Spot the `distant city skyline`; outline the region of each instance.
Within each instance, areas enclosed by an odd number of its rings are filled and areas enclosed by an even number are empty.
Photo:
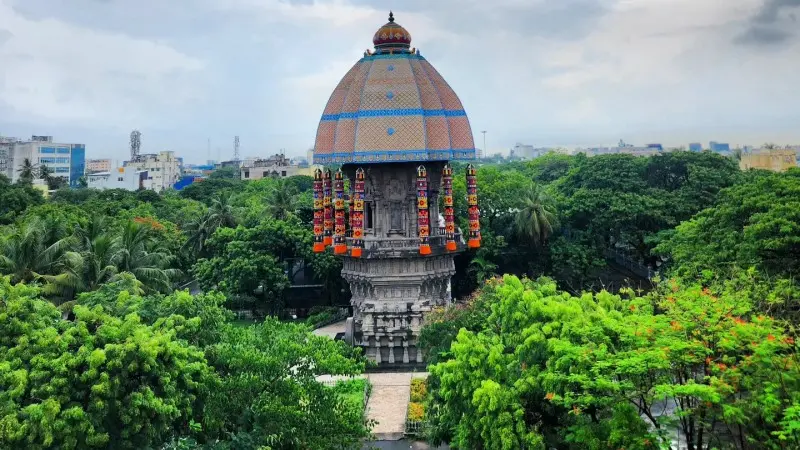
[[[241,136],[241,155],[266,156],[285,149],[288,156],[303,156],[313,144],[319,118],[331,89],[372,43],[363,39],[385,22],[390,5],[398,22],[410,30],[415,45],[441,72],[458,93],[471,120],[476,143],[484,143],[480,131],[487,130],[485,154],[507,152],[517,141],[537,146],[581,147],[614,145],[621,138],[638,146],[657,141],[667,147],[687,146],[691,142],[725,141],[733,147],[771,142],[780,145],[800,143],[800,93],[793,78],[800,72],[799,2],[795,0],[738,0],[735,6],[714,0],[581,0],[549,2],[459,0],[386,2],[359,0],[195,0],[190,6],[152,0],[137,2],[20,0],[0,0],[0,134],[26,139],[35,134],[51,135],[63,142],[85,142],[88,158],[127,159],[129,132],[136,127],[142,131],[142,152],[176,151],[188,163],[232,159],[234,135]]]

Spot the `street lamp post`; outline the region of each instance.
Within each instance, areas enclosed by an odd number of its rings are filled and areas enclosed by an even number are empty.
[[[482,130],[483,138],[483,155],[485,158],[487,154],[486,143],[486,135],[487,131],[485,129],[483,132]]]

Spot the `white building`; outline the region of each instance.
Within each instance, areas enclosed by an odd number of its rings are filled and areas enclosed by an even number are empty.
[[[257,180],[270,177],[279,178],[284,178],[297,175],[302,175],[313,176],[313,170],[318,166],[300,166],[292,164],[291,160],[282,154],[277,154],[265,159],[259,159],[252,161],[246,161],[241,168],[241,180]]]
[[[147,180],[145,180],[144,188],[160,192],[171,187],[180,179],[181,173],[181,160],[175,156],[174,151],[163,151],[158,154],[147,154],[141,155],[135,160],[124,162],[124,167],[132,167],[139,171],[147,172]]]
[[[139,170],[131,166],[117,168],[112,171],[91,173],[86,175],[88,187],[96,189],[122,189],[131,191],[135,191],[141,189],[145,189],[148,182],[148,172]]]
[[[53,142],[52,136],[32,136],[30,140],[25,141],[13,138],[0,138],[0,172],[15,182],[19,179],[20,171],[26,159],[33,165],[38,167],[47,166],[56,177],[62,177],[68,181],[70,187],[78,187],[79,179],[84,175],[85,167],[85,144],[66,144]]]
[[[111,171],[112,165],[111,159],[105,158],[101,159],[90,159],[86,160],[86,173],[107,172]]]

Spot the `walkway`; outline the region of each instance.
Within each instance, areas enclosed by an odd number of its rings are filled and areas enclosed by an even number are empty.
[[[314,330],[313,332],[315,335],[331,337],[329,338],[334,339],[338,333],[344,333],[345,329],[345,320],[340,321]]]
[[[367,418],[378,422],[373,429],[376,440],[397,440],[402,439],[405,428],[405,421],[410,393],[410,386],[412,377],[427,378],[427,373],[406,373],[376,373],[368,374],[367,378],[372,385],[372,390],[367,407]]]

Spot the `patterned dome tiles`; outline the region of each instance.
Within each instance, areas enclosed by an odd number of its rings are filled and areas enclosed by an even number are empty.
[[[475,159],[475,150],[471,127],[460,100],[438,71],[420,55],[409,52],[389,54],[371,54],[364,57],[347,72],[335,89],[326,106],[318,129],[314,152],[315,163],[367,163],[461,159]]]

